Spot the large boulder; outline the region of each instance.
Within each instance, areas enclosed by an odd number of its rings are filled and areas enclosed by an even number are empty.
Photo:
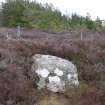
[[[77,70],[76,66],[69,61],[55,56],[47,55],[37,54],[33,56],[32,72],[36,85],[37,83],[38,89],[47,88],[47,89],[52,91],[55,92],[62,92],[66,90],[66,89],[71,87],[73,86],[77,86],[79,85],[78,78]]]

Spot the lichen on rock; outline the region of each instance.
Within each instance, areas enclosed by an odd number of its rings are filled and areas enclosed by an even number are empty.
[[[39,77],[39,81],[35,81],[36,85],[37,83],[38,89],[46,88],[45,87],[49,90],[55,92],[62,92],[66,90],[66,87],[75,86],[73,85],[77,86],[79,85],[78,76],[77,70],[76,66],[69,61],[55,56],[47,55],[37,54],[33,56],[33,60],[32,71]]]

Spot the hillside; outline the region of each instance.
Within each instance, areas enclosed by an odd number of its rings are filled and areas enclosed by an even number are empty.
[[[61,32],[47,32],[38,30],[30,29],[22,29],[21,31],[21,35],[19,39],[16,36],[16,29],[14,28],[0,28],[0,104],[3,105],[34,105],[39,103],[39,105],[52,105],[58,105],[62,103],[62,105],[95,105],[105,105],[105,31],[98,32],[86,29],[82,29],[83,34],[84,36],[83,40],[80,40],[80,37],[81,29],[73,29],[66,31],[68,30]],[[47,90],[38,91],[33,81],[30,76],[30,71],[32,63],[31,58],[32,60],[32,56],[37,53],[55,55],[69,60],[73,62],[77,67],[79,75],[79,77],[80,85],[78,89],[74,89],[66,91],[64,94],[58,93],[55,94],[50,92]],[[6,37],[7,31],[11,38],[7,40]],[[50,100],[50,104],[46,102]],[[91,38],[92,34],[95,37]]]

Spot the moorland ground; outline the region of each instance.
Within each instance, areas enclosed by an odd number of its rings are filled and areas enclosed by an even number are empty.
[[[0,28],[0,105],[34,105],[39,103],[39,105],[43,105],[42,102],[45,105],[60,105],[60,101],[63,105],[105,105],[105,31],[103,30],[99,32],[94,31],[86,29],[73,29],[67,30],[60,32],[48,31],[44,31],[32,29],[21,29],[21,36],[19,37],[16,36],[17,29],[13,28]],[[58,93],[54,94],[49,91],[45,89],[38,91],[30,73],[31,69],[32,62],[31,58],[35,53],[49,54],[61,57],[69,60],[73,62],[77,67],[79,76],[80,86],[76,89],[71,89],[67,90],[64,94],[60,93]],[[48,104],[49,97],[53,97],[55,98],[50,98],[52,101]],[[82,40],[81,38],[81,31],[83,35],[83,36]],[[7,37],[7,33],[10,38],[8,40]]]

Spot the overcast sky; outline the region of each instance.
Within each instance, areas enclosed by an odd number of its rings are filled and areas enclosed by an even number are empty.
[[[73,13],[77,12],[76,13],[81,15],[86,16],[87,12],[90,13],[92,19],[96,19],[97,16],[99,16],[102,20],[105,19],[105,0],[36,0],[39,2],[44,3],[49,2],[47,3],[52,3],[54,6],[55,7],[57,8],[63,13],[71,14],[73,11]],[[0,0],[0,2],[4,1],[6,0]]]

